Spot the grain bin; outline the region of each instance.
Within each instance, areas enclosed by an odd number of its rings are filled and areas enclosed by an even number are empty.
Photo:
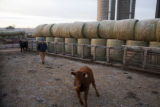
[[[83,30],[84,26],[84,22],[75,22],[71,24],[70,29],[70,33],[71,37],[76,38],[83,38],[84,37]]]
[[[84,24],[84,28],[83,32],[85,37],[88,38],[99,38],[98,32],[99,22],[87,22]]]
[[[154,55],[154,54],[150,56],[150,64],[156,64],[160,65],[160,56]],[[160,42],[153,42],[153,41],[149,43],[149,47],[151,47],[160,48]]]
[[[84,55],[83,57],[89,57],[90,56],[90,50],[92,49],[90,47],[84,47],[84,50],[82,46],[79,46],[77,47],[77,52],[79,56],[82,56],[82,53]],[[85,45],[86,44],[86,45],[90,45],[90,39],[85,39],[84,37],[83,39],[78,39],[78,44],[81,44],[81,45],[84,44]],[[84,54],[83,53],[84,53]]]
[[[116,34],[116,38],[120,40],[132,40],[136,39],[134,38],[135,24],[136,24],[138,20],[132,19],[127,19],[123,20],[119,20],[115,22],[114,31],[113,32],[115,36]]]
[[[160,43],[160,21],[157,22],[156,33],[156,41],[159,41]]]
[[[37,26],[34,30],[33,38],[34,37],[40,37],[44,36],[42,32],[43,28],[48,24],[44,24]]]
[[[106,51],[105,50],[107,49],[98,47],[97,47],[95,52],[95,47],[91,47],[91,55],[96,57],[97,60],[104,60],[105,58]],[[91,39],[91,45],[96,46],[94,45],[99,46],[106,46],[106,39]],[[96,56],[95,54],[96,52]]]
[[[157,21],[159,20],[156,19],[152,19],[154,20],[142,20],[138,22],[137,21],[135,32],[135,40],[142,41],[156,41],[156,31]]]
[[[63,48],[65,47],[61,46],[64,44],[58,44],[59,43],[64,43],[64,38],[56,37],[54,39],[54,43],[57,43],[57,45],[56,44],[55,48],[58,53],[62,53],[63,52]]]
[[[123,51],[121,49],[122,45],[126,44],[125,43],[123,40],[109,39],[108,38],[106,46],[109,47],[114,47],[117,49],[110,49],[110,57],[109,58],[113,61],[120,61],[121,62],[123,58]],[[106,51],[106,53],[107,53],[107,52]]]
[[[47,37],[52,36],[51,28],[52,28],[54,24],[49,24],[44,26],[42,31],[42,35]]]
[[[72,44],[76,44],[77,42],[78,41],[74,38],[65,38],[65,45],[66,43],[65,48],[65,53],[68,54],[72,54]],[[77,50],[76,46],[74,46],[74,52],[73,50],[74,54],[76,54]]]
[[[113,33],[113,32],[115,21],[111,20],[103,20],[105,21],[101,21],[99,27],[99,36],[102,38],[111,39],[115,39],[116,37]]]
[[[70,28],[71,24],[69,23],[63,23],[59,24],[55,24],[51,29],[52,32],[54,36],[58,37],[62,37],[69,38],[70,36]]]

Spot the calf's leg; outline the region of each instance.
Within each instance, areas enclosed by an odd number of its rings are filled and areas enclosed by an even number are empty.
[[[89,89],[87,89],[84,93],[84,97],[85,103],[84,107],[87,107],[88,103],[87,105],[88,92]]]
[[[100,96],[98,91],[96,87],[95,81],[93,81],[92,84],[95,89],[97,97],[99,97]]]
[[[76,91],[80,104],[83,105],[83,102],[81,98],[80,91],[77,91],[76,89]]]

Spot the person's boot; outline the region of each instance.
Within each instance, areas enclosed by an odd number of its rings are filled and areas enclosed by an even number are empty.
[[[42,64],[44,64],[44,61],[42,61]]]

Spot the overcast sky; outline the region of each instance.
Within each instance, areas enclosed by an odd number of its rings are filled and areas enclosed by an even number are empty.
[[[40,24],[42,24],[47,23],[45,24],[54,23],[70,22],[79,21],[94,21],[96,20],[97,10],[97,0],[0,0],[0,27],[5,27],[10,25],[14,25],[16,27],[34,27]],[[139,19],[143,19],[154,18],[155,14],[156,4],[156,0],[136,0],[136,11],[135,18]]]

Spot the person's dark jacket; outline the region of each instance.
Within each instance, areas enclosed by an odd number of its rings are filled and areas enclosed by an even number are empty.
[[[43,45],[42,43],[38,43],[37,50],[41,52],[45,52],[47,49],[47,45],[44,41]]]

